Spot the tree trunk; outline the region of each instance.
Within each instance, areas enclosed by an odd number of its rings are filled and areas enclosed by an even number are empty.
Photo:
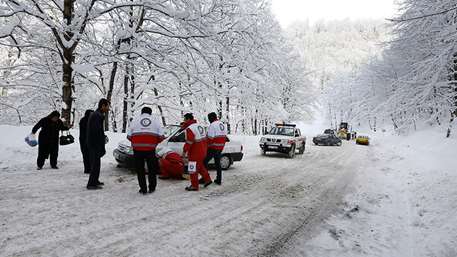
[[[253,131],[254,135],[258,135],[258,111],[256,108],[255,115],[253,125]]]
[[[451,93],[454,93],[454,97],[453,100],[454,100],[452,108],[450,111],[451,115],[449,127],[447,131],[447,138],[451,137],[452,128],[455,118],[457,115],[457,54],[456,52],[453,56],[453,62],[452,66],[450,79],[451,81]]]
[[[242,123],[241,121],[242,133],[245,134],[246,132],[246,109],[243,105],[242,107]]]
[[[451,116],[449,126],[448,128],[446,137],[449,138],[451,136],[452,128],[454,121],[455,117],[455,113],[453,112],[451,112]]]
[[[229,134],[231,134],[230,116],[230,97],[227,96],[226,99],[226,116],[227,132]]]
[[[130,107],[133,112],[134,102],[134,89],[135,85],[134,78],[134,66],[131,62],[132,58],[130,54],[128,54],[126,59],[127,59],[125,66],[124,83],[124,96],[123,105],[122,132],[124,133],[126,132],[129,120],[129,116],[128,112],[129,110],[128,99],[132,100]],[[134,26],[134,9],[132,5],[129,10],[129,23],[128,25],[131,31]],[[131,36],[122,40],[125,44],[126,42],[130,49],[131,49],[133,37]],[[129,82],[130,84],[130,90],[129,89]],[[133,2],[133,0],[130,1]]]
[[[127,125],[128,119],[127,121],[128,113],[128,104],[129,84],[129,79],[130,79],[128,63],[127,65],[126,63],[125,68],[124,81],[123,85],[124,89],[123,110],[122,121],[122,133],[125,133],[127,129]]]
[[[116,75],[118,67],[118,63],[116,60],[113,64],[110,75],[109,86],[106,98],[109,102],[111,102],[113,93]],[[113,114],[112,110],[111,112],[105,114],[107,115],[106,116],[104,121],[105,123],[105,131],[109,131],[109,127],[110,113]],[[117,132],[115,127],[113,127],[113,132]]]
[[[74,48],[70,47],[63,47],[62,51],[63,59],[62,74],[63,78],[62,95],[63,106],[62,107],[62,117],[64,124],[68,126],[71,125],[71,115],[73,98],[72,95],[73,89],[72,77],[73,73],[72,64],[74,60]],[[63,18],[67,25],[71,25],[73,16],[74,0],[64,0]],[[64,36],[68,42],[73,37],[73,33],[67,30]]]
[[[157,103],[157,107],[162,121],[162,125],[165,126],[166,126],[166,119],[164,115],[162,106],[158,104]],[[157,88],[154,87],[153,91],[155,96],[158,97],[158,92]]]
[[[135,92],[136,83],[135,78],[135,66],[132,64],[131,63],[130,70],[130,114],[128,118],[128,122],[130,123],[130,122],[134,116],[135,107],[136,103]]]

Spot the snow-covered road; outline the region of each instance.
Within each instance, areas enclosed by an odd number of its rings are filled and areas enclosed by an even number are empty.
[[[184,192],[187,181],[159,181],[158,189],[154,194],[143,196],[137,193],[138,189],[136,177],[124,170],[117,169],[110,153],[105,157],[100,178],[106,184],[104,190],[94,191],[84,190],[88,178],[81,171],[81,159],[77,145],[61,148],[60,170],[45,169],[41,171],[35,171],[34,151],[24,147],[1,146],[14,153],[4,154],[7,158],[0,163],[0,256],[256,256],[284,256],[295,239],[309,238],[319,232],[318,226],[339,207],[347,192],[351,190],[351,183],[359,168],[363,168],[365,160],[371,155],[370,148],[360,147],[348,142],[341,147],[318,147],[309,145],[304,155],[292,160],[276,154],[265,157],[260,155],[256,144],[257,138],[242,138],[247,153],[244,160],[224,173],[224,183],[221,187],[213,185],[198,192]]]

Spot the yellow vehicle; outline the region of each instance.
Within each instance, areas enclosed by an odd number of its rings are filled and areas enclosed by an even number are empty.
[[[351,133],[349,131],[349,124],[346,122],[341,122],[340,125],[338,132],[337,130],[337,135],[340,139],[349,140],[351,139]]]
[[[367,136],[358,136],[356,140],[356,144],[361,145],[369,145],[369,137]]]

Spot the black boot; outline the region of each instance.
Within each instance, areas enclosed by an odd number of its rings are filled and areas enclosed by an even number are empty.
[[[184,189],[187,191],[198,191],[198,189],[196,188],[191,187],[193,186],[189,186]]]
[[[89,190],[96,190],[103,189],[103,187],[96,185],[88,185],[87,188]]]
[[[214,182],[210,181],[209,182],[204,184],[204,186],[205,188],[212,184]]]

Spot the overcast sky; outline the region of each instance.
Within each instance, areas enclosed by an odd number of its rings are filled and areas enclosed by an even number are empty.
[[[273,0],[273,11],[279,20],[282,26],[287,26],[297,20],[308,20],[312,22],[322,19],[327,20],[331,20],[349,18],[375,18],[380,19],[390,17],[395,13],[395,9],[394,0]]]

